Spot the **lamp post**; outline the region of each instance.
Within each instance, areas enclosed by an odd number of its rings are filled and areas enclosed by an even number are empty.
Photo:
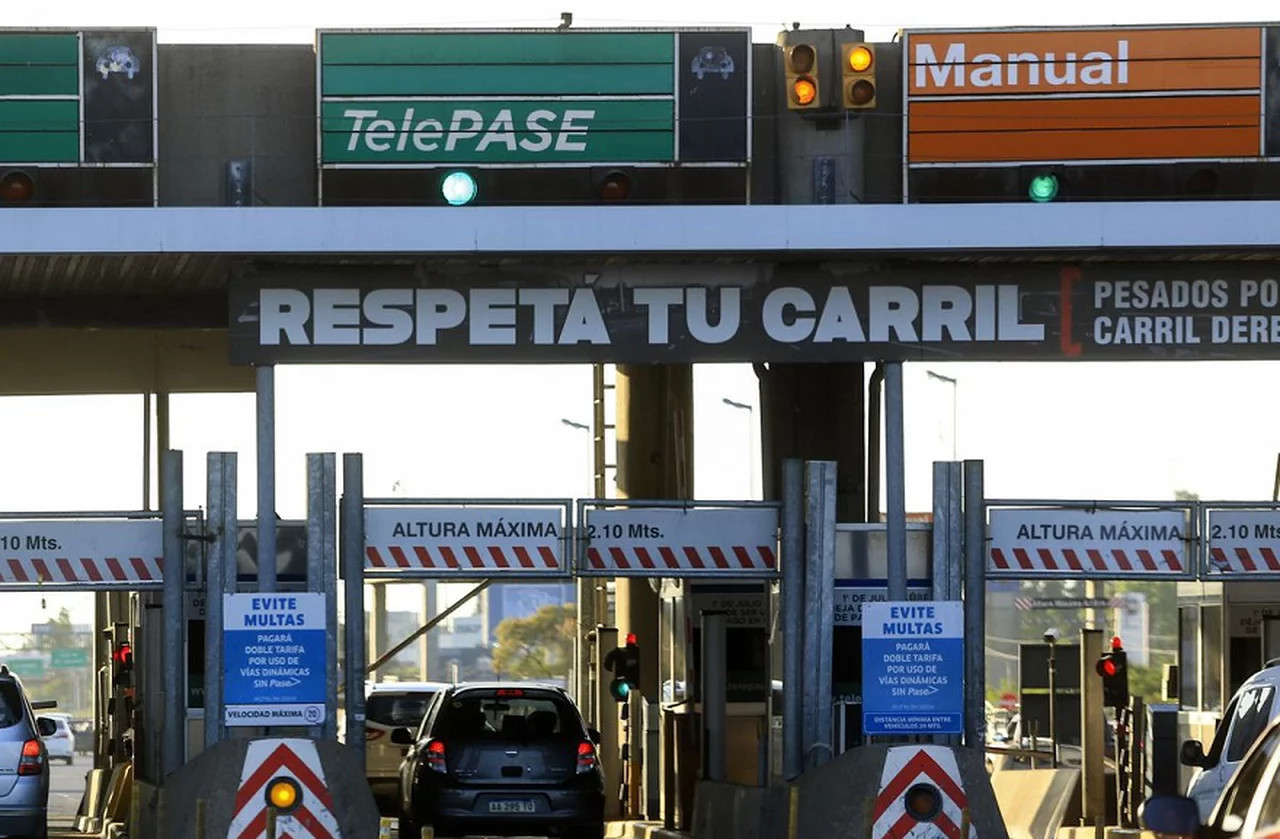
[[[592,666],[591,642],[587,638],[588,633],[594,634],[597,625],[603,617],[597,597],[596,580],[592,577],[578,577],[575,584],[578,631],[574,640],[575,659],[573,690],[578,704],[589,723],[598,725],[596,702],[595,675]],[[591,425],[562,417],[560,421],[565,427],[578,431],[592,432]],[[588,462],[594,476],[594,445]]]
[[[936,372],[932,370],[925,370],[926,374],[930,379],[950,385],[952,393],[952,415],[951,419],[952,441],[952,461],[957,460],[957,411],[958,383],[957,379]]]
[[[752,499],[757,498],[760,494],[758,487],[759,479],[757,465],[755,438],[755,418],[754,405],[732,399],[728,397],[722,397],[722,403],[729,407],[748,412],[747,459],[749,474],[749,492]]]

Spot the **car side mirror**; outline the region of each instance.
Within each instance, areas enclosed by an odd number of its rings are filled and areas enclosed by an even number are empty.
[[[1183,765],[1193,767],[1202,767],[1206,761],[1202,743],[1197,740],[1187,740],[1182,745],[1180,751],[1180,761]]]
[[[601,741],[601,733],[597,730],[593,728],[588,728],[587,732],[590,739],[595,745],[600,745]]]
[[[37,726],[40,736],[45,737],[51,736],[55,734],[57,730],[56,722],[53,719],[45,717],[37,717]]]
[[[1184,796],[1162,795],[1153,797],[1143,802],[1139,809],[1139,819],[1146,829],[1161,834],[1191,837],[1196,835],[1201,827],[1198,808],[1194,800]]]
[[[391,730],[390,735],[390,740],[393,744],[405,746],[412,745],[414,741],[412,732],[406,727],[398,727]]]

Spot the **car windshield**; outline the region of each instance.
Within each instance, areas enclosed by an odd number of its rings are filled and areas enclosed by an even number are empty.
[[[471,736],[486,739],[516,738],[529,739],[554,736],[569,733],[580,736],[573,708],[567,699],[550,692],[518,689],[468,690],[456,696],[441,709],[432,735],[448,737]]]
[[[369,696],[366,702],[366,717],[368,721],[391,727],[403,727],[416,728],[420,723],[434,695],[435,691],[415,691],[410,693],[388,692],[375,692]]]
[[[21,694],[17,685],[11,681],[0,681],[0,728],[12,727],[23,720],[23,704]]]

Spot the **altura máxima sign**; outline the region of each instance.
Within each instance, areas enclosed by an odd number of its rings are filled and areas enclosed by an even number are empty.
[[[863,267],[844,273],[790,272],[767,265],[699,266],[524,267],[517,276],[493,269],[412,280],[402,274],[334,275],[318,280],[289,272],[234,281],[230,297],[231,362],[239,364],[381,362],[615,362],[941,360],[1131,360],[1280,358],[1280,280],[1246,266],[1109,265],[1096,267],[1007,265],[982,268],[906,265]]]

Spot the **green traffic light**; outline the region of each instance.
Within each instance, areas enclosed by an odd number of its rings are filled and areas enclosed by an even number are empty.
[[[446,202],[453,206],[459,206],[467,204],[474,200],[478,192],[478,186],[473,176],[466,172],[454,171],[445,176],[441,183],[441,193]]]
[[[631,690],[631,686],[628,682],[621,678],[615,678],[610,686],[610,694],[617,702],[625,701],[628,697]]]
[[[1028,187],[1028,196],[1033,202],[1042,203],[1051,201],[1057,196],[1059,188],[1058,179],[1054,174],[1037,174],[1032,178]]]

